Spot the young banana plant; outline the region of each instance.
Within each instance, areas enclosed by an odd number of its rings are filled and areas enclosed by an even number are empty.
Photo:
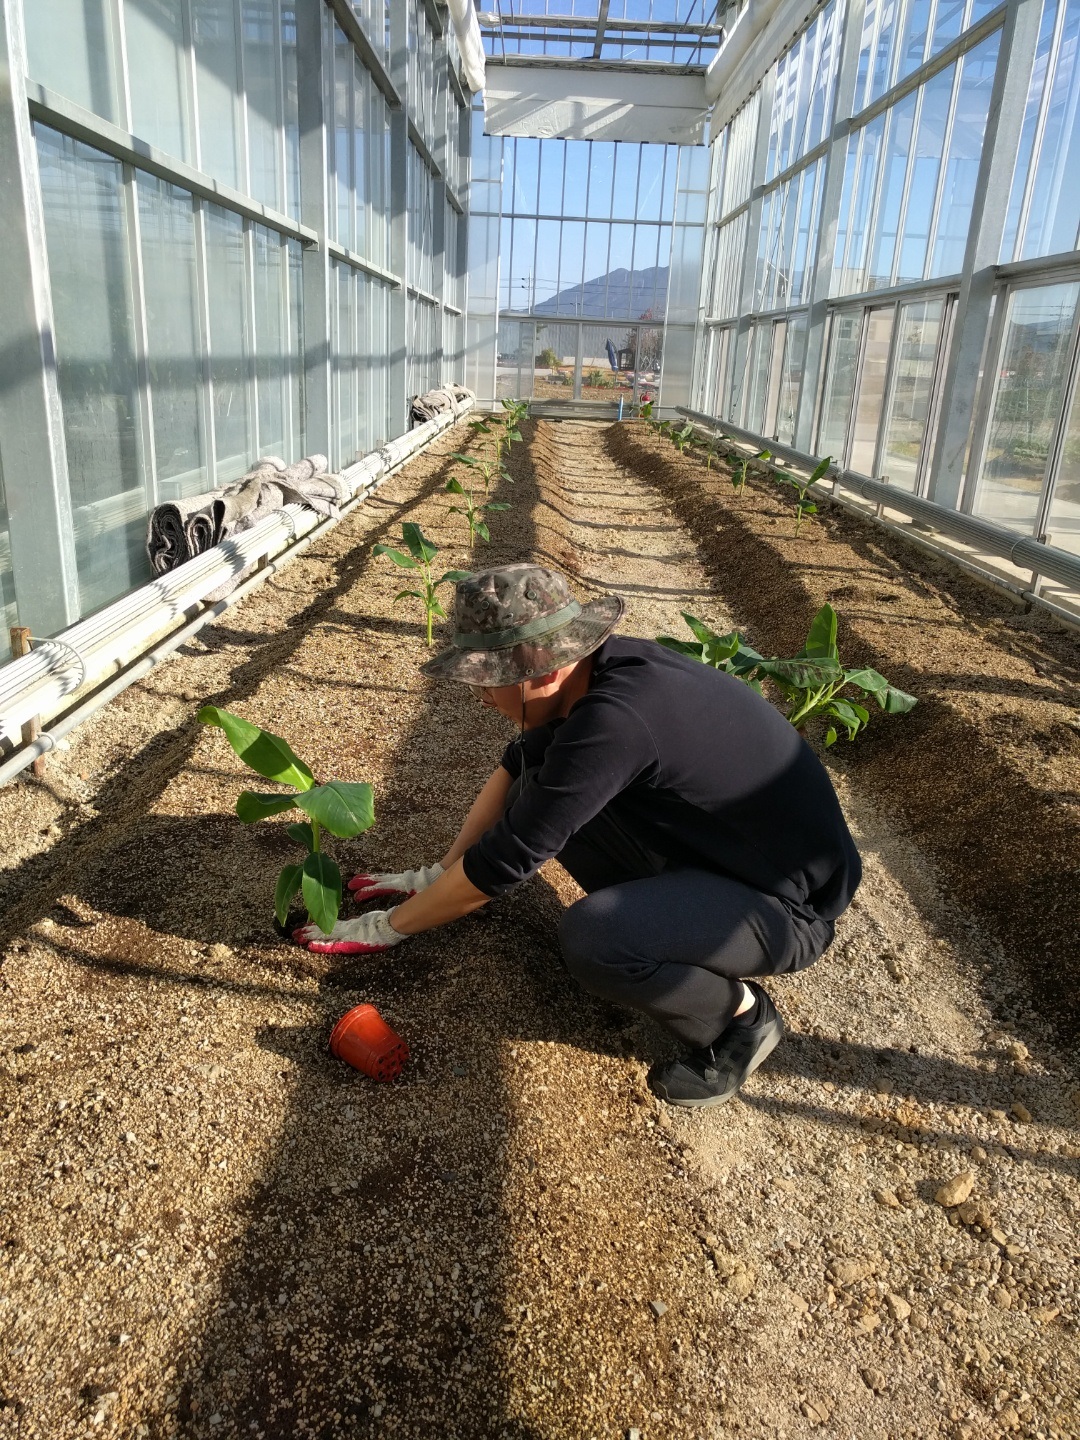
[[[494,481],[503,480],[513,484],[513,478],[506,469],[500,458],[495,461],[486,460],[459,452],[453,452],[451,458],[457,460],[473,469],[480,477],[484,487],[485,496],[489,494],[491,486]]]
[[[815,614],[803,649],[793,659],[766,658],[745,644],[737,630],[720,636],[699,620],[683,611],[683,617],[696,639],[692,642],[658,635],[659,644],[736,676],[762,694],[762,679],[772,680],[788,705],[787,718],[801,732],[811,721],[825,721],[825,747],[833,745],[842,729],[852,741],[871,718],[865,705],[841,692],[849,688],[862,698],[871,697],[886,714],[908,713],[917,702],[915,697],[891,685],[879,672],[868,667],[849,669],[841,665],[837,645],[837,615],[828,603]]]
[[[818,510],[817,504],[807,498],[810,487],[825,476],[832,463],[832,456],[821,461],[809,476],[805,477],[778,470],[774,473],[778,482],[789,485],[794,489],[796,496],[796,512],[795,535],[797,538],[804,515],[815,515]]]
[[[486,513],[510,510],[511,506],[507,503],[487,501],[476,502],[471,492],[465,489],[459,480],[451,478],[444,487],[447,492],[460,498],[463,504],[448,506],[448,513],[461,515],[465,518],[468,528],[470,549],[474,546],[477,536],[486,544],[491,540],[488,526],[484,519]]]
[[[744,491],[749,466],[755,462],[768,462],[772,457],[771,452],[766,449],[753,456],[734,455],[731,476],[731,481],[734,491],[738,495]]]
[[[275,890],[275,911],[279,924],[284,927],[293,896],[300,889],[309,918],[328,934],[338,920],[342,897],[342,877],[337,863],[322,851],[323,832],[348,840],[369,829],[374,822],[373,790],[371,784],[332,781],[317,786],[311,769],[294,753],[286,740],[228,711],[207,704],[197,713],[200,722],[221,728],[234,751],[257,774],[295,792],[261,793],[243,790],[236,801],[235,810],[242,823],[249,824],[292,809],[299,809],[306,818],[286,826],[286,833],[307,850],[302,864],[288,864],[280,871]]]
[[[412,522],[405,522],[402,527],[402,539],[408,554],[382,542],[373,547],[373,555],[386,555],[397,567],[419,573],[422,588],[401,590],[394,598],[394,605],[406,597],[420,600],[425,611],[427,645],[431,647],[434,618],[445,618],[446,614],[437,595],[437,588],[447,582],[454,583],[467,577],[468,571],[447,570],[436,580],[431,566],[438,553],[438,548],[424,536],[420,526]]]

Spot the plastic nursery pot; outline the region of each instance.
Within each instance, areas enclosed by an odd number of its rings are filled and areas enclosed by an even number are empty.
[[[409,1059],[409,1051],[405,1042],[389,1027],[375,1008],[369,1004],[361,1004],[347,1011],[335,1025],[330,1038],[330,1050],[338,1058],[377,1081],[386,1082],[395,1079]]]

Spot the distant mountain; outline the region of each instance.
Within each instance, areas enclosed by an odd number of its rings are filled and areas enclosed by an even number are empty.
[[[609,317],[623,319],[638,319],[648,310],[661,319],[665,313],[669,268],[665,266],[637,270],[617,269],[605,275],[565,290],[535,305],[534,312],[570,318],[603,319]]]

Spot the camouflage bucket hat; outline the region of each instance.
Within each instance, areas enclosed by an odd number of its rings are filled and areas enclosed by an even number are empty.
[[[581,605],[573,596],[565,578],[557,572],[535,564],[521,563],[477,572],[457,583],[453,616],[454,632],[450,647],[420,667],[423,673],[435,679],[449,679],[486,687],[499,687],[549,673],[589,655],[607,638],[624,610],[624,602],[617,595],[607,595]]]

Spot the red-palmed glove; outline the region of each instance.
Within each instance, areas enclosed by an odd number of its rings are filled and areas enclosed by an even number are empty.
[[[362,902],[377,898],[399,895],[409,897],[427,888],[444,872],[441,864],[436,864],[402,872],[383,872],[371,874],[357,874],[348,883],[348,888],[356,901]]]
[[[389,924],[392,911],[370,911],[356,920],[337,921],[332,932],[328,935],[313,923],[298,928],[294,933],[294,938],[311,952],[337,954],[366,954],[386,951],[409,937],[399,933]]]

